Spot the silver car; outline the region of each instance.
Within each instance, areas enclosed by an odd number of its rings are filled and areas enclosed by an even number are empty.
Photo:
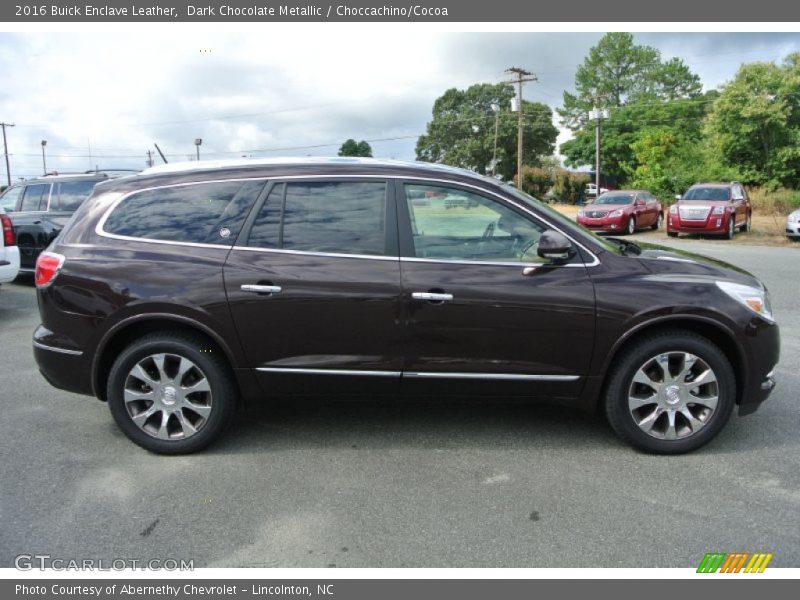
[[[789,238],[800,239],[800,209],[798,209],[789,214],[787,218],[786,229],[786,236]]]

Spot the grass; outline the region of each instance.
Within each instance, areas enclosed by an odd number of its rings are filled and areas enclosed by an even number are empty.
[[[766,215],[782,215],[784,217],[794,210],[800,208],[800,190],[779,189],[774,191],[768,191],[763,188],[753,188],[748,191],[753,208],[754,214],[759,213]]]

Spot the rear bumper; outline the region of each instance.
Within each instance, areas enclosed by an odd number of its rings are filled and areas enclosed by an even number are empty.
[[[33,339],[33,354],[40,371],[44,378],[56,388],[75,393],[87,395],[94,395],[90,378],[91,368],[91,361],[84,352],[69,345],[65,340],[58,339],[52,332],[40,325],[34,332]]]
[[[20,268],[20,256],[18,248],[15,246],[6,247],[0,248],[0,283],[6,283],[14,280],[18,275]]]

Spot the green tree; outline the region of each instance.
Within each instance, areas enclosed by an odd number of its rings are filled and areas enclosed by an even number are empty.
[[[707,103],[701,95],[702,86],[698,77],[678,58],[662,61],[659,50],[648,46],[635,44],[631,33],[608,33],[594,46],[576,72],[574,93],[564,91],[562,107],[558,109],[562,124],[572,130],[574,137],[559,148],[568,165],[575,166],[595,163],[595,123],[589,120],[589,112],[595,105],[609,109],[610,117],[603,123],[602,160],[605,172],[616,177],[622,182],[628,174],[621,166],[635,161],[630,145],[637,140],[641,129],[662,123],[672,124],[676,128],[690,126],[698,137]]]
[[[781,66],[770,62],[759,62],[742,65],[733,80],[724,86],[709,116],[707,133],[711,144],[719,153],[725,165],[738,167],[744,181],[773,188],[781,186],[796,187],[800,184],[800,54],[791,54]]]
[[[434,102],[431,121],[427,124],[426,131],[417,141],[416,154],[418,160],[442,163],[471,169],[483,174],[490,172],[494,150],[495,126],[497,121],[497,161],[496,173],[504,179],[511,179],[516,172],[517,150],[517,114],[509,111],[510,99],[515,96],[513,86],[506,84],[476,84],[465,90],[449,89]],[[553,123],[552,109],[542,103],[523,101],[524,126],[523,131],[523,164],[538,166],[541,159],[553,153],[558,130]],[[492,108],[492,104],[500,108],[497,114]]]
[[[546,168],[527,166],[523,166],[522,175],[522,190],[535,197],[542,199],[554,184],[554,178],[551,170]]]
[[[368,142],[364,141],[356,142],[354,139],[350,138],[343,143],[338,152],[338,156],[361,157],[372,157],[372,149]]]

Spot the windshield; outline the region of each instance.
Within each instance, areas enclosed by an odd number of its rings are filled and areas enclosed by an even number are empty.
[[[635,197],[635,193],[605,193],[598,198],[591,204],[606,204],[623,205],[631,203]]]
[[[727,201],[729,198],[729,190],[725,187],[694,187],[689,189],[681,199],[688,201]]]
[[[614,244],[579,226],[573,221],[564,215],[554,209],[547,204],[514,187],[507,184],[503,184],[503,189],[527,204],[533,206],[558,225],[563,227],[569,234],[575,237],[583,239],[595,244],[608,251],[616,254],[620,254],[619,244]]]

